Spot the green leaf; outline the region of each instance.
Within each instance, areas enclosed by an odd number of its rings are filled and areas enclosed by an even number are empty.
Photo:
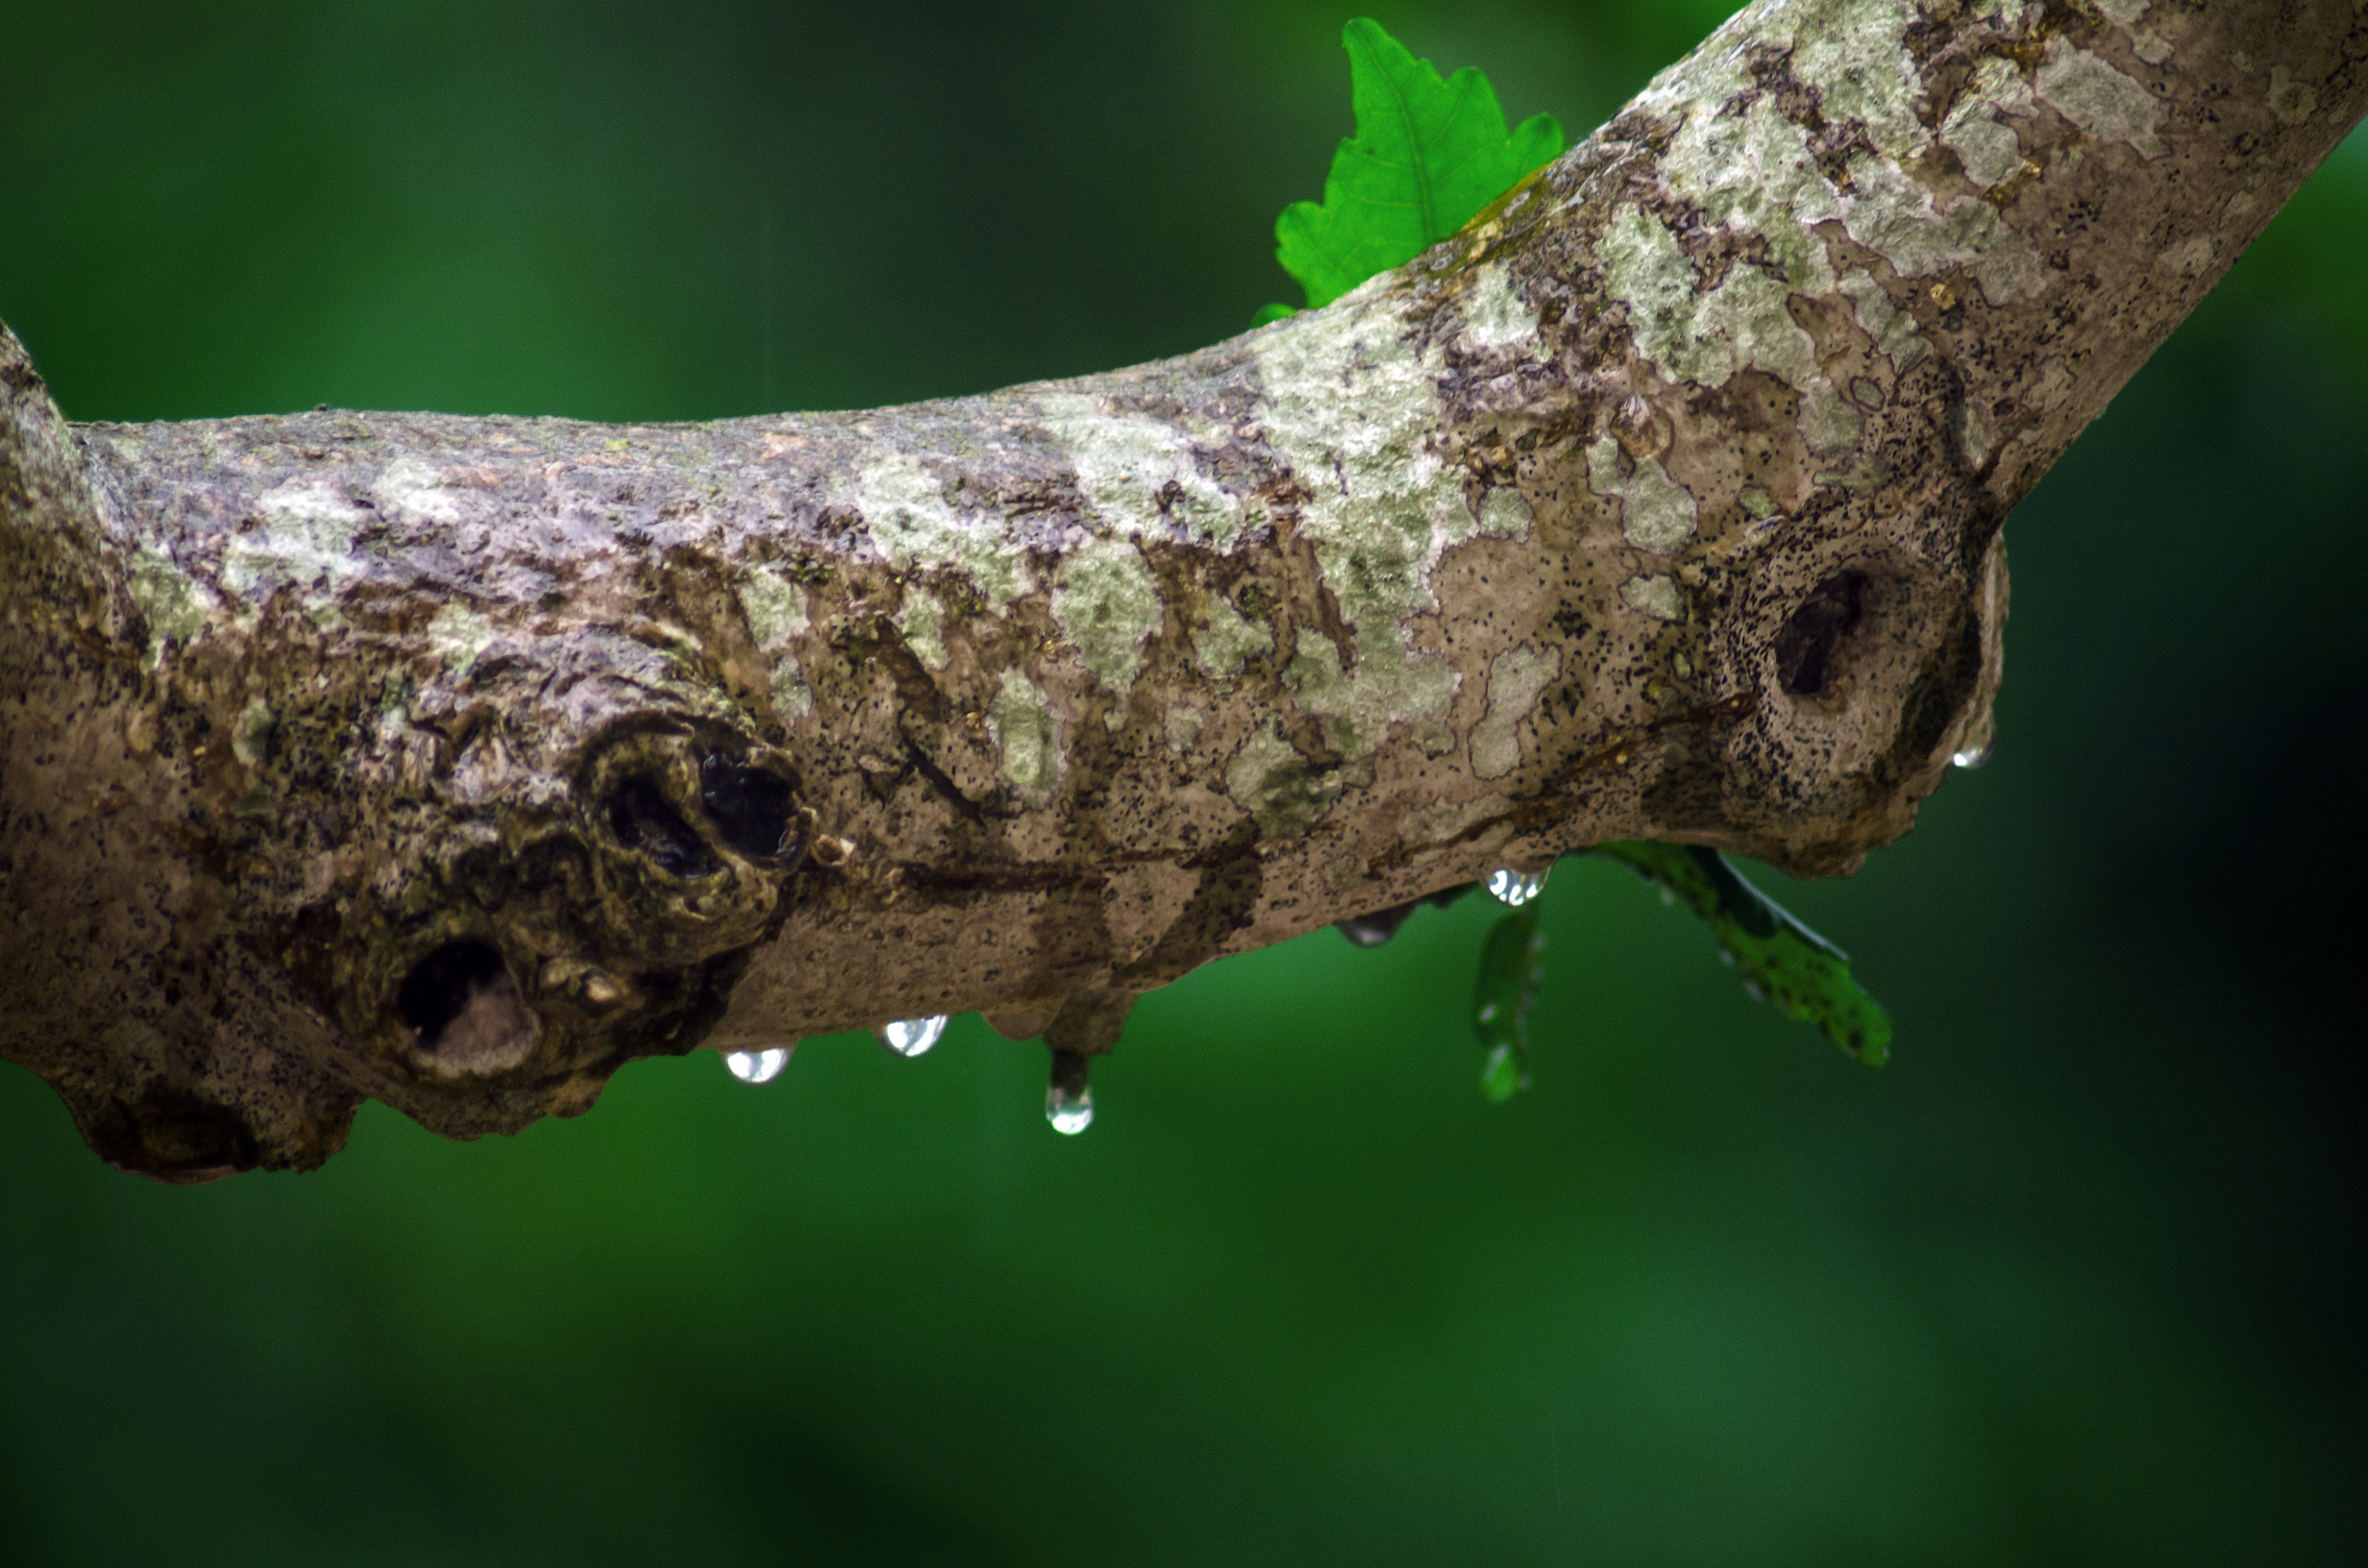
[[[1357,135],[1339,144],[1325,185],[1323,203],[1295,202],[1277,219],[1278,260],[1305,287],[1309,308],[1320,306],[1380,272],[1401,265],[1434,243],[1453,235],[1483,208],[1564,150],[1564,133],[1550,114],[1534,115],[1510,132],[1488,79],[1472,67],[1443,81],[1427,61],[1418,61],[1370,17],[1347,22],[1342,39],[1350,60]]]
[[[1851,1055],[1869,1066],[1882,1066],[1887,1058],[1893,1026],[1886,1011],[1855,982],[1848,967],[1847,955],[1795,919],[1747,881],[1724,856],[1709,849],[1644,841],[1623,841],[1597,845],[1591,852],[1622,861],[1690,905],[1711,926],[1746,979],[1792,1019],[1817,1024]]]
[[[1475,981],[1473,999],[1473,1029],[1485,1050],[1481,1078],[1482,1092],[1489,1101],[1502,1103],[1528,1087],[1527,1053],[1527,1022],[1542,978],[1542,937],[1539,930],[1539,905],[1534,901],[1498,919],[1487,937]]]

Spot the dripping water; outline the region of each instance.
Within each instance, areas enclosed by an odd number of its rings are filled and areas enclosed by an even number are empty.
[[[1073,1136],[1082,1132],[1092,1123],[1094,1112],[1087,1059],[1082,1053],[1056,1050],[1052,1057],[1050,1076],[1046,1101],[1047,1118],[1056,1132]]]
[[[739,1081],[752,1085],[762,1085],[778,1076],[788,1062],[795,1046],[780,1046],[752,1051],[733,1051],[725,1054],[724,1060],[728,1071]]]
[[[1509,868],[1499,868],[1491,873],[1486,882],[1489,893],[1507,907],[1517,908],[1535,898],[1542,891],[1546,881],[1546,870],[1526,871]]]
[[[882,1026],[876,1033],[884,1048],[899,1057],[915,1058],[926,1053],[939,1041],[949,1025],[950,1017],[942,1015],[895,1021]]]

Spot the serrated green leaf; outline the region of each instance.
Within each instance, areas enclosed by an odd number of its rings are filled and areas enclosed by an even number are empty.
[[[1790,1018],[1818,1025],[1852,1056],[1868,1066],[1883,1066],[1893,1032],[1885,1010],[1855,982],[1843,952],[1799,921],[1745,879],[1724,856],[1705,848],[1641,841],[1621,841],[1596,845],[1592,852],[1621,861],[1680,897],[1708,922],[1745,978]]]
[[[1428,61],[1418,61],[1374,20],[1360,17],[1345,24],[1342,40],[1349,57],[1357,135],[1339,144],[1320,203],[1296,202],[1277,219],[1278,260],[1305,287],[1309,308],[1320,306],[1380,272],[1396,267],[1463,228],[1474,215],[1565,148],[1563,130],[1550,114],[1534,115],[1509,133],[1494,92],[1483,73],[1468,66],[1443,82]]]
[[[1527,1019],[1542,979],[1542,937],[1539,929],[1539,907],[1534,901],[1502,917],[1493,924],[1484,943],[1473,992],[1473,1028],[1485,1051],[1480,1084],[1485,1097],[1499,1104],[1528,1087]]]

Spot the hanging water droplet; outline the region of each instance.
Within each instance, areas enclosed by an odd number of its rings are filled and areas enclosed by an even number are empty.
[[[1517,908],[1536,897],[1545,884],[1547,872],[1542,870],[1534,872],[1500,867],[1490,874],[1486,884],[1491,894],[1507,906]]]
[[[950,1022],[948,1015],[893,1021],[876,1032],[884,1048],[900,1057],[914,1058],[926,1053],[943,1036]]]
[[[1336,921],[1336,927],[1355,945],[1367,948],[1377,947],[1389,942],[1417,907],[1417,902],[1410,902]]]
[[[1952,764],[1958,768],[1972,770],[1982,768],[1990,758],[1993,747],[1991,741],[1986,740],[1952,754]]]
[[[1067,1135],[1074,1135],[1082,1132],[1091,1124],[1094,1113],[1091,1090],[1087,1089],[1073,1094],[1055,1085],[1048,1090],[1047,1114],[1049,1123],[1057,1132]]]
[[[1048,1122],[1059,1133],[1073,1136],[1085,1130],[1092,1122],[1094,1111],[1086,1056],[1071,1051],[1055,1051],[1052,1056],[1050,1078],[1046,1100],[1046,1112]]]
[[[736,1051],[726,1053],[724,1060],[728,1070],[737,1080],[753,1085],[762,1085],[778,1076],[788,1063],[794,1046],[766,1048],[756,1051]]]
[[[1467,883],[1453,886],[1405,903],[1334,922],[1352,943],[1361,947],[1376,947],[1389,942],[1417,909],[1422,906],[1448,907],[1478,884]]]
[[[1677,896],[1673,889],[1663,883],[1658,889],[1661,901],[1667,907],[1674,907],[1677,902]]]

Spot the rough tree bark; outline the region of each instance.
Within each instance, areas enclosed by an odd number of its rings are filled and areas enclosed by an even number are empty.
[[[632,427],[336,411],[145,427],[63,424],[12,336],[0,349],[0,1049],[54,1084],[94,1150],[122,1167],[178,1182],[322,1162],[369,1096],[459,1138],[584,1110],[623,1061],[968,1010],[1072,1054],[1107,1048],[1133,997],[1212,959],[1614,836],[1714,844],[1807,874],[1842,871],[1904,830],[1957,751],[1986,735],[2006,604],[2002,519],[2356,120],[2368,31],[2360,1],[1769,0],[1742,12],[1588,140],[1432,252],[1334,305],[1184,357],[1105,376],[875,412]]]

